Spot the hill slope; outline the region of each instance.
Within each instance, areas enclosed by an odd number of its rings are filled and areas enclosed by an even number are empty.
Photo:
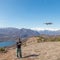
[[[16,48],[9,48],[8,52],[6,53],[0,54],[0,60],[60,60],[60,42],[45,42],[37,43],[36,39],[38,38],[33,37],[32,38],[28,38],[30,39],[26,41],[27,45],[25,46],[26,47],[22,46],[22,52],[23,58],[20,59],[16,57]],[[32,42],[32,43],[31,44],[31,42]]]

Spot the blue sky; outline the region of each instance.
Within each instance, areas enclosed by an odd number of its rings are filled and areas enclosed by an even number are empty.
[[[45,28],[49,29],[47,28],[54,29],[60,29],[60,0],[0,0],[0,28],[11,27],[22,28],[26,28],[41,29],[47,29]],[[46,22],[52,22],[53,24],[54,25],[46,26],[44,23]]]

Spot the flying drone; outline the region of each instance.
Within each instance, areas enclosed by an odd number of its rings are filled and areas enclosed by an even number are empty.
[[[50,22],[47,22],[43,24],[49,25],[52,25],[54,23]]]

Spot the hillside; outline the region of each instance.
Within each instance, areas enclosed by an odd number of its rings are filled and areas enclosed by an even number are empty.
[[[22,52],[23,58],[20,59],[16,57],[16,48],[10,47],[12,48],[9,48],[7,53],[0,53],[0,60],[60,60],[60,42],[42,42],[38,43],[37,41],[38,37],[30,37],[32,38],[28,38],[28,40],[26,40],[25,44],[26,42],[26,44],[22,46]]]

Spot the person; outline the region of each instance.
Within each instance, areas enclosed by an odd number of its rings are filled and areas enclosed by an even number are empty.
[[[19,40],[16,45],[17,45],[17,57],[23,58],[22,57],[22,55],[21,48],[22,43],[19,37]]]

